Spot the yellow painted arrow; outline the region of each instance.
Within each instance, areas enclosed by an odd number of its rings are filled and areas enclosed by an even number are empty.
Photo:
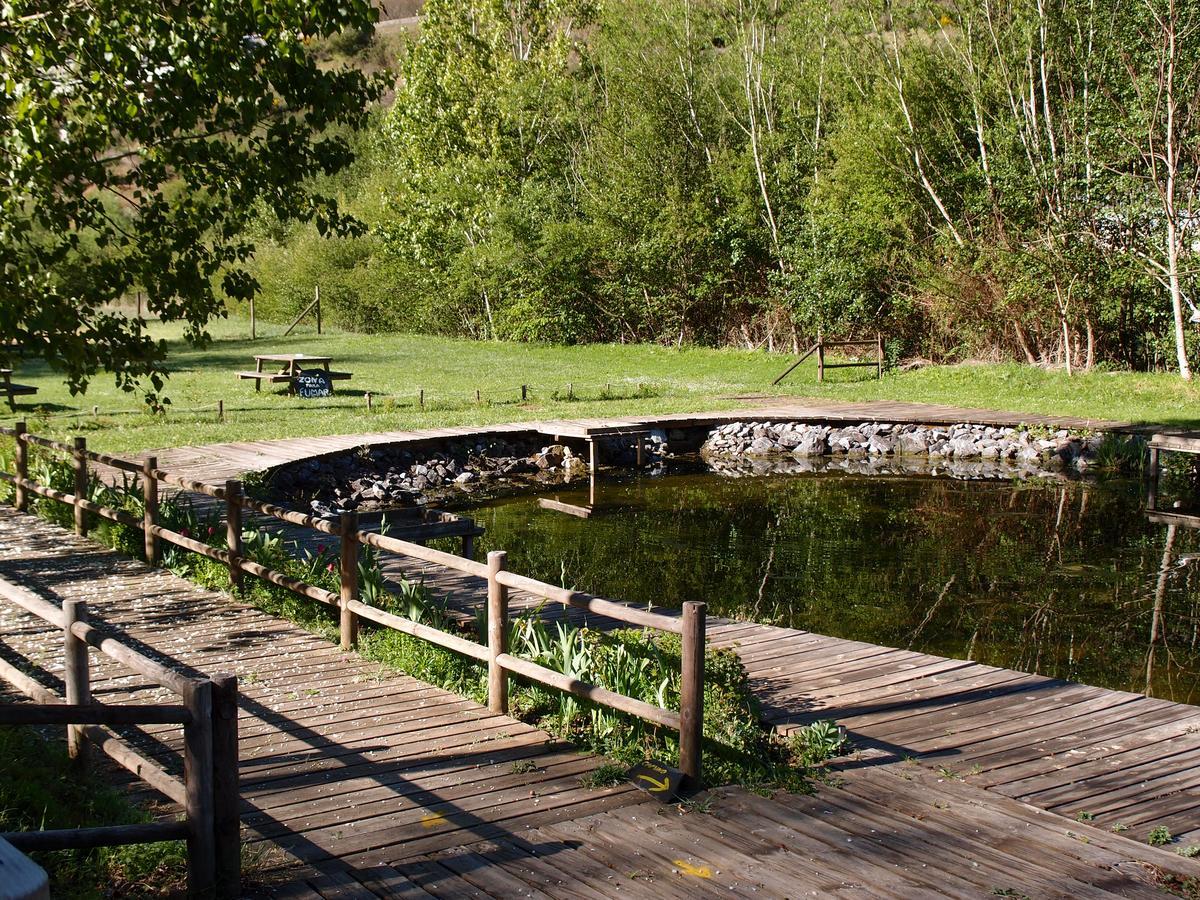
[[[706,866],[695,866],[683,860],[674,860],[673,863],[682,873],[693,876],[707,879],[712,877],[712,872],[710,868]]]
[[[650,792],[664,792],[668,790],[670,786],[670,781],[669,777],[661,781],[658,780],[649,775],[644,774],[640,774],[637,779],[646,781],[651,785]]]

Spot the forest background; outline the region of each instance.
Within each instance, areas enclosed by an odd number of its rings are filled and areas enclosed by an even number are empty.
[[[343,35],[318,50],[394,68],[398,88],[352,138],[358,162],[320,186],[368,226],[359,236],[323,238],[312,224],[283,224],[264,212],[254,227],[259,316],[283,321],[305,308],[319,284],[325,313],[343,328],[566,343],[633,342],[803,349],[815,335],[884,335],[890,360],[1015,360],[1051,366],[1189,370],[1200,337],[1191,325],[1200,256],[1200,5],[1171,0],[848,0],[835,4],[811,0],[427,0],[417,33],[387,42],[371,31]]]

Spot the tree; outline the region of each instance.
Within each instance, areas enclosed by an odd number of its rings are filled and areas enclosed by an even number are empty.
[[[96,372],[107,368],[126,391],[149,379],[148,402],[158,404],[164,376],[165,346],[148,335],[145,321],[113,313],[111,304],[136,288],[146,294],[148,311],[168,321],[183,321],[188,339],[203,340],[205,323],[224,313],[223,296],[248,299],[258,286],[244,265],[255,249],[244,228],[262,202],[282,219],[313,219],[321,233],[352,234],[357,223],[305,183],[310,176],[336,172],[353,159],[344,131],[358,127],[383,83],[350,69],[321,70],[305,46],[308,40],[370,25],[377,15],[368,0],[255,0],[238,4],[209,0],[178,4],[141,0],[11,0],[0,5],[0,339],[63,370],[72,392],[82,392]]]

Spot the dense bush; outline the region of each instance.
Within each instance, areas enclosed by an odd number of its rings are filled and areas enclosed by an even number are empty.
[[[1086,367],[1103,360],[1142,368],[1176,364],[1174,342],[1196,290],[1194,209],[1200,151],[1194,128],[1200,117],[1200,13],[1194,4],[1124,0],[971,0],[957,5],[859,0],[832,6],[814,0],[697,4],[681,0],[556,0],[528,5],[486,0],[428,0],[420,33],[397,62],[402,78],[394,104],[359,141],[366,155],[339,185],[370,228],[369,237],[321,243],[310,228],[298,228],[259,251],[267,310],[293,313],[319,282],[338,321],[352,327],[413,329],[532,340],[736,343],[789,347],[817,333],[886,331],[900,352],[944,359],[985,356]],[[1171,183],[1152,154],[1172,142],[1177,176]],[[1160,77],[1171,59],[1178,74],[1169,84]]]

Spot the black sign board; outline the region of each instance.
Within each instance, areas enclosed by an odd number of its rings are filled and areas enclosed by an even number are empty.
[[[331,396],[333,391],[332,381],[327,372],[319,369],[311,369],[309,370],[301,370],[295,377],[295,384],[296,392],[300,397],[309,398],[319,398]]]
[[[683,772],[653,760],[648,760],[627,771],[627,779],[636,786],[662,802],[670,802],[678,790],[683,778]]]

